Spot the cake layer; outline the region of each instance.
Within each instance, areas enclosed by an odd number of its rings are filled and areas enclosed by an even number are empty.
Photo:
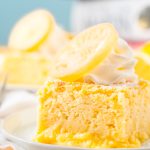
[[[143,142],[150,138],[150,84],[145,81],[141,81],[136,85],[131,85],[105,86],[93,84],[72,82],[64,82],[57,80],[47,82],[44,88],[39,91],[40,105],[39,112],[38,125],[38,129],[35,141],[43,143],[63,145],[82,147],[97,148],[107,148],[140,147]]]
[[[8,76],[7,79],[8,80],[7,82],[11,84],[31,85],[34,86],[43,84],[49,75],[50,74],[51,60],[50,60],[44,56],[40,55],[42,54],[37,54],[31,53],[33,54],[27,53],[22,53],[24,54],[18,53],[12,53],[8,54],[1,54],[0,57],[1,57],[0,64],[0,73]],[[3,80],[3,76],[0,77],[0,81],[1,80]],[[2,79],[1,78],[2,77]]]

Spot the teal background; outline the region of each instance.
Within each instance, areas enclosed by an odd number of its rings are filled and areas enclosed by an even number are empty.
[[[5,44],[7,43],[8,37],[11,30],[11,29],[18,19],[22,17],[25,14],[35,9],[40,8],[44,8],[50,10],[56,18],[57,22],[61,24],[65,29],[70,30],[70,13],[73,2],[73,0],[2,0],[0,4],[0,45]]]

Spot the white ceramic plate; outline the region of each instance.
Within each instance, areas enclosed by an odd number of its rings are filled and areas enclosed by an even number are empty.
[[[77,148],[61,146],[53,145],[43,144],[32,142],[32,139],[34,135],[36,128],[36,109],[34,108],[28,108],[30,109],[23,110],[10,115],[4,119],[3,120],[1,126],[2,124],[2,133],[6,139],[25,149],[26,150],[93,150],[91,149]],[[150,150],[150,141],[149,143],[145,143],[142,148],[138,148],[138,150]],[[101,148],[100,150],[102,150]],[[113,150],[112,148],[111,150]],[[118,148],[117,150],[119,150]]]
[[[42,86],[37,86],[39,85],[35,86],[37,85],[32,85],[18,84],[9,84],[9,82],[6,86],[7,89],[10,90],[15,90],[19,89],[23,90],[36,91]],[[0,87],[2,85],[0,82]]]

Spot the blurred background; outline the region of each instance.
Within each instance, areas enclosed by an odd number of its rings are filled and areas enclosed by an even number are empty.
[[[23,1],[17,0],[3,0],[5,1],[1,1],[0,8],[0,44],[5,44],[7,43],[7,39],[11,30],[11,29],[15,24],[22,16],[35,9],[40,8],[44,8],[50,10],[53,14],[58,23],[60,23],[65,29],[70,30],[70,13],[72,8],[73,2],[73,0],[45,0],[47,1],[39,0],[27,0]]]
[[[18,19],[28,12],[29,12],[37,8],[45,8],[51,11],[59,24],[63,27],[68,31],[71,31],[75,33],[80,31],[89,26],[102,22],[111,22],[115,25],[119,32],[121,36],[134,46],[138,45],[150,39],[150,0],[92,0],[49,0],[45,1],[41,0],[29,0],[23,1],[17,0],[9,1],[11,0],[6,0],[1,2],[0,9],[0,44],[6,44],[11,29]]]

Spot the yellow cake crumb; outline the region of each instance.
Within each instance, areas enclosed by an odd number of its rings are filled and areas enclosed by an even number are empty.
[[[129,148],[140,147],[143,142],[150,138],[150,84],[146,81],[141,81],[136,85],[130,85],[122,86],[124,85],[105,86],[101,85],[84,83],[72,82],[63,82],[59,80],[49,81],[39,92],[40,107],[39,109],[38,128],[37,133],[35,139],[35,141],[42,143],[54,144],[72,146],[94,148]]]

